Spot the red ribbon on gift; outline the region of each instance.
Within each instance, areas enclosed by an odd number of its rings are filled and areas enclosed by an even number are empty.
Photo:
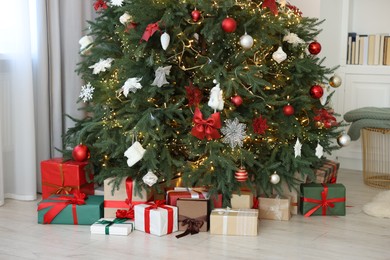
[[[144,41],[148,41],[151,36],[157,31],[160,30],[158,23],[157,21],[156,23],[152,23],[147,26],[145,30],[141,39],[141,41],[144,40]]]
[[[321,200],[319,200],[311,198],[307,198],[303,197],[303,201],[318,204],[318,205],[314,207],[303,216],[307,217],[311,216],[315,211],[322,207],[322,215],[326,215],[327,209],[329,207],[333,208],[334,207],[334,203],[340,202],[344,202],[346,201],[345,197],[341,198],[337,198],[327,199],[328,191],[328,187],[326,184],[322,184],[323,188],[323,190],[321,193]]]
[[[59,185],[52,183],[46,182],[42,182],[42,185],[54,188],[57,190],[53,192],[50,194],[68,194],[72,193],[72,190],[78,190],[82,187],[80,186],[65,186],[65,179],[63,169],[63,165],[61,162],[59,165],[61,184]]]
[[[201,112],[198,107],[195,110],[193,121],[195,125],[192,129],[191,134],[199,139],[204,140],[202,139],[207,138],[208,140],[221,138],[220,137],[220,133],[217,129],[221,128],[220,112],[213,113],[208,119],[204,120]]]
[[[58,197],[50,198],[50,200],[55,200],[55,202],[41,202],[38,206],[38,211],[49,207],[53,207],[50,210],[45,213],[43,221],[43,224],[50,224],[57,215],[64,209],[69,205],[72,205],[72,209],[73,221],[76,226],[78,224],[77,213],[76,205],[84,205],[85,203],[85,199],[87,198],[86,194],[76,191],[73,195],[67,196],[62,196]]]
[[[173,218],[174,210],[166,205],[165,204],[165,200],[156,200],[154,203],[150,202],[145,204],[151,205],[149,207],[145,208],[144,215],[144,228],[146,233],[150,233],[150,211],[154,209],[161,208],[166,209],[168,212],[168,221],[167,234],[169,234],[173,232]]]

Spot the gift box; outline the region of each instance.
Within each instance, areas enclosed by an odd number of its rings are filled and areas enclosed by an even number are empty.
[[[112,218],[102,218],[90,226],[90,228],[91,234],[95,234],[116,235],[128,236],[134,229],[134,221],[126,219]]]
[[[103,196],[88,195],[88,197],[84,194],[77,192],[71,195],[52,195],[48,198],[41,201],[38,205],[38,223],[43,224],[63,224],[86,225],[90,225],[94,223],[103,216]]]
[[[114,178],[109,178],[104,181],[104,218],[116,218],[116,210],[128,210],[132,206],[138,204],[143,204],[152,199],[150,191],[142,188],[141,193],[136,192],[135,186],[135,182],[129,177],[123,179],[119,185],[119,189],[114,189],[114,193],[112,193],[113,189],[114,182]]]
[[[316,177],[314,181],[309,178],[307,179],[307,183],[312,183],[310,182],[319,183],[336,183],[337,181],[338,170],[340,166],[340,163],[335,161],[329,160],[325,160],[323,164],[319,167],[313,170]]]
[[[346,195],[346,190],[344,184],[321,184],[311,183],[309,184],[301,184],[300,188],[301,192],[301,201],[300,210],[303,215],[307,217],[313,215],[333,215],[344,216],[346,211],[345,207]]]
[[[258,232],[258,209],[229,209],[219,208],[211,211],[210,217],[210,234],[232,235],[253,236],[257,236]]]
[[[290,197],[285,197],[277,195],[272,195],[274,196],[268,197],[261,196],[257,199],[259,199],[259,218],[261,219],[278,220],[289,220],[291,217],[291,211],[290,209],[291,205],[291,201]]]
[[[205,199],[177,199],[178,217],[178,225],[179,231],[185,231],[184,233],[175,237],[179,238],[189,234],[195,234],[199,232],[207,232],[209,229],[209,212],[210,214],[209,200]]]
[[[159,236],[161,236],[172,233],[178,231],[178,210],[176,206],[164,205],[165,201],[157,201],[153,202],[149,202],[145,204],[139,204],[134,206],[135,222],[135,229],[147,233]]]
[[[285,197],[289,197],[291,202],[290,209],[291,214],[293,215],[297,215],[299,211],[300,199],[300,192],[299,188],[301,183],[306,183],[307,181],[307,177],[306,175],[302,176],[299,172],[295,172],[294,177],[296,184],[289,185],[285,182],[281,182],[278,187],[277,191],[274,187],[273,194],[277,195],[281,195]]]
[[[172,190],[168,190],[166,193],[166,201],[168,205],[176,206],[177,200],[181,198],[202,199],[209,199],[209,195],[208,191],[203,188],[194,188],[178,187],[174,187],[174,189]],[[213,207],[218,208],[222,207],[222,194],[218,194],[215,198],[214,195],[211,202],[215,206]]]
[[[54,158],[49,160],[41,161],[41,172],[42,194],[42,199],[45,199],[54,194],[73,194],[76,190],[89,195],[94,195],[93,173],[86,172],[85,167],[88,163],[86,162],[66,161],[63,161],[63,158]]]
[[[253,208],[253,201],[254,201],[253,197],[254,197],[252,192],[248,191],[241,191],[240,194],[236,193],[233,193],[231,199],[231,207],[234,209],[248,209]]]

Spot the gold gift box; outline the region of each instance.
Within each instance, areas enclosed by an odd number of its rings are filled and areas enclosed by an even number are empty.
[[[258,232],[258,209],[229,209],[219,208],[213,210],[210,215],[210,234],[225,235],[230,235],[253,236],[257,236]]]
[[[234,209],[251,209],[253,206],[253,193],[249,191],[242,191],[241,190],[240,195],[238,193],[234,193],[232,194],[231,203],[231,207]]]

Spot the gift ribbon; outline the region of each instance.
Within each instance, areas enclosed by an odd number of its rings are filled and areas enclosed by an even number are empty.
[[[326,215],[326,212],[328,207],[332,208],[334,207],[334,203],[341,202],[345,202],[345,197],[343,198],[335,198],[327,199],[328,191],[328,187],[326,184],[322,184],[323,188],[323,190],[321,193],[321,200],[310,198],[303,197],[303,201],[317,204],[319,205],[315,206],[303,216],[307,217],[311,216],[314,212],[320,208],[322,208],[322,215]]]
[[[178,221],[182,223],[181,225],[184,226],[188,225],[186,231],[181,234],[177,235],[176,238],[180,238],[188,235],[189,234],[194,235],[192,234],[196,234],[200,232],[200,228],[203,226],[205,221],[207,221],[207,215],[202,216],[197,218],[191,218],[187,216],[179,215],[178,220]]]
[[[157,21],[156,23],[152,23],[148,25],[147,26],[145,30],[141,39],[141,41],[144,40],[144,41],[148,41],[151,36],[157,31],[160,30],[158,23]]]
[[[57,215],[64,209],[69,205],[72,205],[73,224],[77,225],[78,224],[77,213],[76,205],[82,205],[86,204],[85,199],[87,198],[85,194],[78,191],[76,191],[73,195],[50,198],[50,200],[55,200],[55,202],[41,202],[38,206],[38,211],[50,207],[52,208],[44,214],[43,224],[50,224]]]
[[[209,118],[205,120],[204,121],[203,116],[199,108],[196,108],[194,114],[193,123],[194,121],[195,125],[192,129],[191,134],[199,139],[203,140],[205,138],[209,140],[213,139],[217,139],[220,138],[220,134],[218,130],[217,129],[221,128],[220,112],[218,112],[211,114]]]
[[[174,213],[173,208],[169,207],[166,205],[165,204],[165,200],[157,200],[153,203],[151,202],[145,203],[151,206],[145,208],[144,215],[144,228],[146,233],[150,233],[150,211],[154,209],[161,208],[167,210],[168,214],[168,221],[167,234],[169,234],[173,232],[173,225]]]
[[[109,227],[114,224],[120,224],[125,222],[128,220],[125,218],[115,218],[115,219],[111,221],[112,220],[105,220],[105,219],[97,221],[96,223],[99,224],[106,225],[105,228],[105,234],[108,235],[109,233]],[[128,223],[131,224],[133,223]]]
[[[61,163],[59,164],[60,172],[61,184],[59,185],[51,183],[46,182],[42,182],[42,185],[54,188],[56,189],[56,191],[51,193],[52,194],[70,194],[73,189],[80,189],[80,186],[65,186],[65,181],[63,169],[63,164]]]

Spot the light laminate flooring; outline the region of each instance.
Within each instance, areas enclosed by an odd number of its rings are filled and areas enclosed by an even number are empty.
[[[345,184],[347,191],[347,216],[315,216],[307,218],[300,215],[294,215],[290,221],[260,220],[259,225],[259,232],[257,237],[211,235],[207,233],[202,233],[178,239],[174,236],[179,233],[159,237],[135,231],[128,236],[90,235],[89,226],[65,225],[45,225],[37,224],[36,201],[28,202],[7,199],[4,206],[0,207],[0,259],[156,259],[390,259],[390,219],[382,219],[366,215],[362,210],[362,206],[373,198],[381,190],[367,186],[363,182],[362,172],[340,169],[338,182]]]

